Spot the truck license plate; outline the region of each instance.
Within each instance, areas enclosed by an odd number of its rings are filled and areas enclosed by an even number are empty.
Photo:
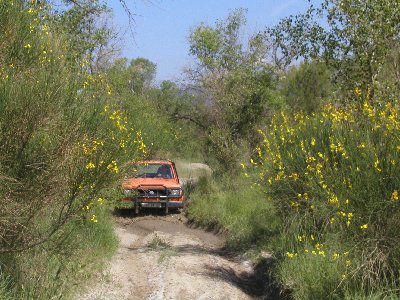
[[[162,204],[160,203],[142,203],[141,205],[142,207],[146,207],[161,208],[162,206]]]

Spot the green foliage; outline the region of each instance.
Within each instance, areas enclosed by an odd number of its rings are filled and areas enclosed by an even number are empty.
[[[297,255],[294,259],[287,259],[283,261],[278,270],[280,278],[286,285],[286,287],[293,291],[293,299],[338,299],[343,298],[342,290],[338,289],[337,288],[343,280],[342,275],[344,270],[346,270],[346,265],[344,260],[341,260],[336,263],[331,263],[327,257],[308,255],[306,253]]]
[[[133,93],[137,95],[143,95],[145,91],[149,91],[152,82],[153,82],[156,72],[156,65],[152,62],[147,59],[143,58],[139,58],[133,59],[128,64],[128,60],[125,58],[119,58],[114,61],[112,65],[107,68],[108,77],[112,82],[115,89],[119,95],[125,95],[129,93]]]
[[[245,24],[246,20],[244,14],[244,10],[239,9],[232,12],[225,21],[221,21],[216,23],[215,27],[208,26],[204,24],[200,25],[192,31],[189,38],[190,48],[190,54],[196,56],[203,66],[205,68],[211,71],[215,69],[221,69],[232,70],[237,68],[237,64],[243,59],[243,46],[239,40],[239,35],[241,27]]]
[[[285,18],[275,27],[268,29],[266,33],[272,39],[274,44],[281,50],[284,60],[289,63],[298,58],[303,57],[324,60],[328,66],[332,67],[340,90],[355,100],[353,92],[356,86],[361,89],[364,96],[373,97],[377,88],[383,91],[386,87],[381,86],[377,80],[383,70],[392,73],[392,77],[399,72],[399,66],[391,63],[387,64],[393,51],[399,44],[400,5],[398,1],[382,0],[361,1],[357,0],[343,0],[337,1],[325,0],[319,9],[313,6],[304,14]]]
[[[120,180],[119,167],[129,159],[138,159],[147,151],[139,132],[132,130],[125,113],[117,107],[103,75],[87,72],[87,59],[71,59],[71,46],[68,36],[52,23],[52,12],[42,3],[19,1],[1,1],[0,6],[0,141],[0,204],[2,208],[0,227],[1,290],[4,296],[8,293],[14,298],[48,298],[65,296],[80,275],[79,270],[86,272],[85,262],[95,263],[100,261],[96,256],[103,251],[106,257],[112,252],[115,244],[107,209],[96,209],[103,201],[102,191]],[[89,251],[95,247],[99,252]],[[82,256],[82,261],[74,256]]]
[[[2,274],[0,281],[0,299],[40,299],[67,298],[72,297],[73,293],[80,291],[76,288],[81,287],[83,282],[94,280],[116,249],[118,242],[114,236],[113,225],[109,211],[109,206],[97,206],[93,211],[98,219],[98,223],[78,221],[68,223],[57,236],[47,245],[38,247],[33,250],[13,255],[0,255]]]
[[[248,142],[247,137],[252,134],[264,115],[273,108],[283,107],[283,102],[276,91],[277,77],[272,67],[265,62],[266,48],[260,35],[252,36],[243,43],[240,34],[241,30],[245,23],[245,17],[243,10],[236,10],[231,13],[226,20],[217,22],[213,27],[202,24],[193,30],[189,38],[190,46],[190,53],[197,58],[197,66],[188,72],[194,88],[199,91],[196,95],[195,108],[186,113],[191,115],[189,121],[197,125],[205,140],[207,156],[213,157],[217,162],[222,170],[232,170],[238,167],[239,163],[240,153],[247,152]]]
[[[387,292],[397,283],[400,257],[398,221],[399,217],[398,211],[400,183],[399,178],[399,150],[400,124],[398,104],[390,102],[374,107],[365,102],[363,106],[350,106],[339,108],[329,105],[321,111],[309,116],[298,114],[286,116],[282,113],[274,118],[267,130],[263,132],[263,141],[258,149],[260,176],[263,180],[267,194],[272,199],[282,221],[286,224],[281,233],[282,239],[279,251],[282,255],[286,256],[281,269],[283,280],[288,280],[287,284],[293,287],[300,298],[318,298],[343,296],[347,290],[358,291],[368,294],[378,291]],[[316,269],[320,264],[325,271],[318,280],[321,284],[315,285],[317,278],[310,273],[302,278],[300,265],[310,264],[314,259]],[[339,278],[335,270],[342,270]]]
[[[68,39],[70,46],[70,51],[66,54],[74,60],[84,58],[92,62],[96,59],[96,55],[100,50],[108,45],[112,31],[105,21],[111,12],[104,1],[94,0],[61,0],[55,5],[49,7],[50,13],[48,18],[52,25],[58,32],[62,32],[66,39]]]
[[[126,120],[121,121],[122,112],[103,110],[113,105],[106,92],[106,87],[102,88],[102,77],[88,74],[65,61],[61,44],[68,46],[62,38],[58,40],[43,32],[44,23],[35,26],[35,15],[26,11],[37,7],[22,9],[15,4],[15,9],[9,4],[0,11],[5,18],[1,18],[2,53],[6,59],[1,71],[0,86],[1,139],[0,150],[1,163],[0,168],[1,175],[4,179],[0,190],[5,216],[1,225],[2,236],[1,251],[14,251],[21,248],[26,249],[48,238],[71,217],[75,216],[90,200],[96,197],[101,189],[117,178],[118,162],[122,163],[128,155],[124,147],[131,147],[130,157],[140,154],[136,145],[139,137],[131,138],[126,126]],[[20,41],[22,50],[14,56],[14,45],[8,42],[9,24],[16,35],[13,39]],[[37,225],[45,216],[49,217],[47,226]],[[18,18],[25,20],[18,23],[8,23],[10,19]],[[9,226],[13,227],[16,231],[9,231]]]
[[[331,97],[332,87],[330,75],[326,65],[318,62],[304,62],[297,66],[293,66],[286,72],[282,81],[283,89],[283,93],[286,98],[287,105],[296,111],[303,111],[309,113],[311,113],[317,110],[321,107],[328,97]]]
[[[156,71],[156,65],[147,59],[143,58],[137,58],[132,60],[128,69],[129,77],[128,75],[129,81],[129,85],[132,91],[139,94],[143,94],[145,88],[149,88],[151,83],[154,79]]]
[[[179,156],[189,158],[198,157],[198,141],[193,138],[193,129],[185,124],[176,122],[171,116],[177,114],[182,105],[189,105],[187,95],[181,92],[179,88],[171,82],[163,82],[159,88],[149,86],[155,75],[155,65],[146,59],[139,58],[131,61],[129,65],[127,59],[124,58],[115,60],[113,64],[107,70],[107,79],[112,89],[119,104],[125,111],[134,128],[142,134],[149,147],[148,155],[154,157],[162,157],[167,158]]]

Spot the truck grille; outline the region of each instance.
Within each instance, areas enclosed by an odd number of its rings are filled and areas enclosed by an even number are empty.
[[[154,197],[167,196],[168,194],[167,189],[140,189],[138,190],[139,196],[146,197],[150,197],[148,198]]]

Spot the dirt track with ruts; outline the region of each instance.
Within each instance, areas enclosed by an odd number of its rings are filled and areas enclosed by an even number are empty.
[[[256,281],[252,264],[248,261],[228,253],[224,247],[224,239],[220,236],[187,225],[186,219],[182,214],[156,215],[147,213],[141,216],[136,216],[132,213],[127,212],[120,216],[116,217],[117,225],[115,230],[120,242],[119,248],[108,267],[98,279],[84,295],[80,295],[77,299],[114,299],[118,300],[127,299],[247,299],[262,298],[262,286]]]

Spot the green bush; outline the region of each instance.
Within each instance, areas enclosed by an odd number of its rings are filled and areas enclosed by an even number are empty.
[[[90,273],[88,267],[101,261],[112,253],[116,242],[110,224],[104,191],[120,179],[120,167],[128,160],[140,158],[148,152],[140,132],[135,131],[124,111],[119,108],[104,75],[90,72],[86,60],[78,61],[63,32],[57,31],[51,22],[51,9],[41,2],[11,1],[0,1],[0,204],[1,208],[0,233],[0,297],[46,299],[57,297],[64,297],[82,275]]]
[[[6,256],[1,255],[0,260],[2,264],[2,275],[0,279],[0,299],[41,299],[68,298],[72,296],[74,292],[81,292],[82,285],[90,284],[97,276],[116,249],[118,242],[114,234],[112,222],[108,206],[97,206],[92,212],[96,214],[97,222],[89,222],[82,220],[77,220],[70,222],[49,242],[42,246],[37,247],[31,250]]]
[[[304,299],[344,296],[348,292],[352,293],[357,292],[364,295],[385,291],[390,293],[391,288],[397,284],[400,256],[400,232],[398,228],[400,179],[398,175],[400,170],[400,122],[399,107],[397,103],[380,103],[373,106],[366,101],[361,107],[351,106],[340,108],[328,105],[320,112],[307,116],[298,113],[293,116],[287,116],[283,113],[275,117],[269,127],[261,133],[264,139],[258,150],[258,165],[261,178],[268,196],[272,199],[280,218],[285,225],[282,229],[279,251],[284,258],[280,269],[282,280],[294,289],[294,295]],[[347,266],[343,268],[343,260]]]

